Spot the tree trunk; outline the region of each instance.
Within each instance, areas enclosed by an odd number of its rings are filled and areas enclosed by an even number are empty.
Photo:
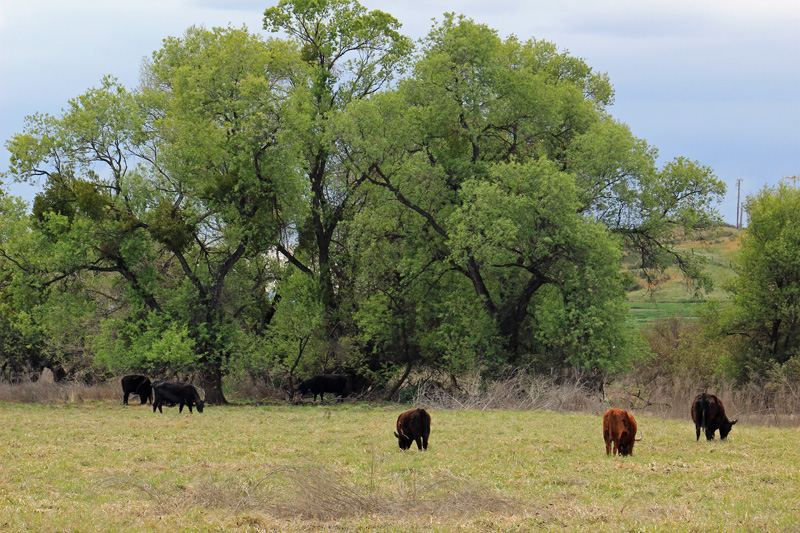
[[[387,401],[392,401],[398,392],[400,388],[405,381],[409,375],[413,365],[413,361],[409,360],[403,375],[387,394],[386,397]]]
[[[222,378],[221,371],[218,369],[212,370],[202,371],[200,375],[200,382],[205,391],[205,403],[208,405],[224,405],[229,404],[224,396],[222,388]]]

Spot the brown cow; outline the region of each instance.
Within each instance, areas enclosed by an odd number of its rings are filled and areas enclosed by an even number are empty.
[[[615,456],[619,450],[620,455],[624,456],[632,454],[633,447],[635,442],[642,439],[635,439],[637,428],[637,424],[633,415],[625,410],[615,408],[611,408],[604,413],[603,420],[603,433],[607,455],[611,454],[612,446],[613,441],[613,452]]]
[[[394,434],[398,441],[399,447],[403,450],[409,449],[411,445],[415,440],[419,450],[427,449],[428,439],[430,432],[431,416],[423,409],[415,409],[401,413],[398,418],[396,426],[397,430]]]
[[[723,405],[719,398],[712,394],[702,393],[697,396],[692,403],[691,412],[692,419],[696,426],[696,441],[699,440],[701,429],[705,429],[705,432],[707,440],[713,440],[715,431],[719,428],[720,438],[724,440],[730,432],[733,425],[737,423],[737,420],[729,421],[725,413]]]

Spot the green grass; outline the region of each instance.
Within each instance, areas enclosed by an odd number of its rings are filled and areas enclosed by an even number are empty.
[[[714,288],[709,294],[699,294],[700,299],[695,299],[694,288],[688,284],[680,272],[675,268],[667,269],[666,278],[652,292],[643,287],[638,290],[628,292],[631,322],[636,325],[647,324],[657,320],[674,316],[696,318],[707,297],[725,301],[730,296],[723,288],[724,284],[735,275],[731,266],[732,261],[739,251],[737,230],[727,229],[725,235],[703,242],[688,242],[678,246],[678,249],[691,250],[706,258],[704,269],[714,282]]]
[[[690,420],[667,420],[636,412],[643,441],[636,444],[632,458],[605,456],[600,415],[534,411],[434,411],[429,451],[400,451],[391,433],[401,406],[354,404],[296,407],[208,407],[204,413],[191,415],[169,408],[162,416],[145,407],[96,402],[61,406],[0,403],[0,525],[3,529],[45,531],[106,531],[313,530],[317,529],[411,531],[571,529],[575,530],[777,530],[800,527],[800,471],[798,461],[800,434],[796,429],[754,427],[738,423],[726,442],[695,442],[694,428]]]
[[[650,323],[656,320],[668,318],[674,316],[689,318],[697,318],[699,315],[699,307],[704,304],[701,302],[683,301],[673,302],[665,301],[661,302],[645,301],[629,301],[629,316],[631,321],[638,325]]]

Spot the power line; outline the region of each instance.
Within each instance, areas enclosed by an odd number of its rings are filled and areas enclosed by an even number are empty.
[[[737,179],[737,196],[736,219],[736,228],[741,230],[741,223],[742,219],[740,209],[740,193],[741,183],[742,179]]]

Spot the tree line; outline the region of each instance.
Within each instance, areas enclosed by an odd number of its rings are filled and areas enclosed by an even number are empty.
[[[643,276],[652,280],[673,263],[701,288],[710,285],[698,255],[677,249],[673,238],[707,230],[720,222],[714,208],[726,189],[709,168],[683,157],[658,167],[656,150],[610,115],[615,95],[608,77],[547,41],[500,36],[484,24],[448,13],[417,43],[402,34],[397,20],[385,12],[368,10],[354,0],[285,0],[264,12],[265,37],[242,28],[189,28],[182,37],[168,37],[143,65],[139,87],[125,88],[113,76],[71,100],[58,116],[31,114],[24,130],[5,143],[12,157],[3,178],[40,185],[32,207],[4,193],[0,198],[0,357],[6,373],[47,363],[73,376],[96,376],[133,370],[155,373],[196,371],[209,403],[224,403],[223,380],[236,371],[277,380],[315,372],[344,372],[379,386],[400,385],[414,369],[434,369],[453,374],[480,367],[488,376],[510,366],[545,370],[578,368],[600,378],[625,371],[650,352],[639,333],[630,328],[619,260],[623,251],[636,254]]]

